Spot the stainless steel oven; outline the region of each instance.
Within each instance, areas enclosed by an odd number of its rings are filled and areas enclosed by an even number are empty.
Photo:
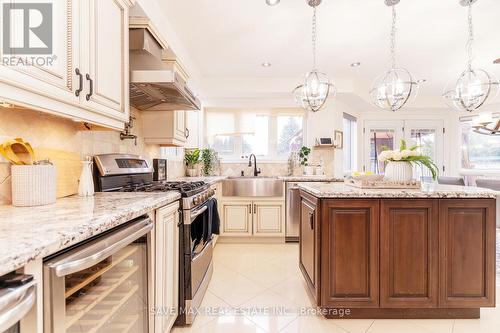
[[[36,302],[36,284],[31,276],[13,273],[0,277],[0,333],[20,333],[20,322],[34,306]]]
[[[214,189],[208,189],[195,197],[183,198],[183,224],[182,237],[183,251],[184,256],[182,264],[182,273],[181,280],[183,284],[180,289],[181,310],[177,322],[178,325],[189,325],[193,323],[196,316],[197,310],[200,306],[207,289],[213,273],[213,266],[212,262],[213,254],[213,237],[211,229],[213,202],[215,195]]]
[[[152,300],[147,288],[151,275],[150,255],[151,233],[154,224],[149,216],[143,216],[87,242],[75,246],[46,260],[44,264],[44,331],[49,333],[100,333],[126,332],[141,333],[152,332],[152,326],[149,322],[149,305]]]

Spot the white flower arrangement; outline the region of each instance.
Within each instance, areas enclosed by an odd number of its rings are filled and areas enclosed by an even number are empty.
[[[414,157],[421,156],[421,153],[415,150],[403,149],[405,150],[386,150],[381,152],[378,158],[378,160],[383,162],[392,161],[403,161],[407,160],[408,157]]]
[[[399,150],[384,150],[378,155],[378,160],[382,162],[406,162],[412,164],[416,164],[421,165],[427,168],[431,171],[433,179],[436,179],[438,174],[438,168],[429,156],[424,155],[417,150],[420,146],[415,146],[408,148],[405,140],[401,140],[401,145]]]

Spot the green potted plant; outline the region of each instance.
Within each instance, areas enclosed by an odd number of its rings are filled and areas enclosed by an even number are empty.
[[[314,169],[312,166],[309,166],[309,156],[311,152],[311,149],[305,146],[302,146],[299,152],[299,158],[300,164],[303,168],[305,176],[306,175],[313,175]]]
[[[430,156],[425,155],[418,151],[419,146],[416,145],[408,148],[405,140],[401,140],[400,150],[383,150],[378,157],[379,161],[387,162],[385,170],[385,179],[395,182],[408,182],[412,180],[413,176],[413,171],[412,164],[420,165],[428,169],[431,173],[434,180],[436,180],[439,171],[437,166],[432,160]]]
[[[214,150],[212,149],[206,148],[201,151],[202,171],[204,176],[209,176],[211,175],[214,168],[216,155]]]
[[[198,149],[195,149],[191,150],[186,150],[185,154],[184,159],[187,169],[187,175],[191,177],[197,176],[196,175],[196,166],[199,162],[200,158],[200,150]]]

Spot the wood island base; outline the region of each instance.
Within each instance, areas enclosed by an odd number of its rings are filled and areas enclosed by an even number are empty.
[[[302,272],[309,292],[321,315],[327,318],[344,319],[354,318],[375,319],[472,319],[480,318],[480,308],[495,307],[496,279],[495,269],[496,229],[496,198],[469,197],[451,198],[445,196],[458,194],[443,192],[442,197],[420,198],[366,198],[362,196],[373,194],[368,191],[361,193],[359,197],[343,198],[315,196],[301,189],[300,239],[299,248],[300,257],[299,266]],[[411,192],[412,196],[428,194],[418,192]],[[336,190],[342,191],[342,187],[331,185]],[[474,194],[464,190],[465,196]],[[344,193],[333,191],[334,196]]]

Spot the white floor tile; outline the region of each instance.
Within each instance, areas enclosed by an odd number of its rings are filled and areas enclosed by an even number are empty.
[[[298,307],[310,307],[314,304],[306,289],[306,285],[298,266],[299,257],[297,244],[224,244],[218,243],[214,253],[214,274],[202,306],[209,308],[225,308],[227,313],[216,315],[211,314],[198,316],[193,327],[175,328],[174,333],[194,332],[199,333],[229,332],[233,333],[273,333],[277,332],[292,333],[413,333],[500,333],[500,307],[482,310],[480,320],[333,320],[327,320],[320,316],[299,316]],[[254,312],[259,309],[271,311],[271,308],[277,311],[284,308],[297,310],[285,314],[281,313],[265,314]],[[500,301],[500,287],[496,298]]]
[[[201,327],[195,327],[175,328],[172,333],[266,333],[266,331],[261,328],[247,318],[243,316],[233,316],[229,315],[220,317]]]
[[[298,316],[299,306],[290,300],[269,290],[266,290],[261,294],[244,303],[242,306],[247,312],[246,316],[262,328],[270,332],[277,332],[293,321]]]
[[[350,333],[363,333],[367,332],[374,322],[374,320],[372,319],[350,319],[346,320],[329,320],[329,321],[342,328]]]
[[[230,305],[234,307],[238,306],[262,293],[266,288],[239,274],[234,277],[233,279],[217,281],[213,279],[209,285],[209,290],[215,295]]]
[[[321,317],[304,316],[300,316],[279,332],[282,333],[303,333],[307,332],[314,333],[350,333],[345,330],[337,326],[325,319]]]

